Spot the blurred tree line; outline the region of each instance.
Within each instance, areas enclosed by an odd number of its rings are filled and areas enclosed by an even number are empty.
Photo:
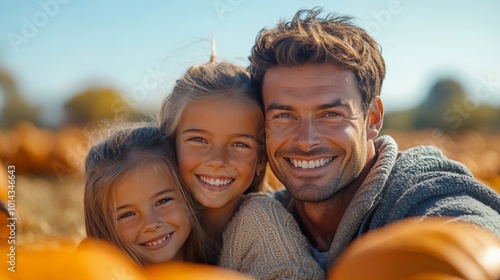
[[[8,128],[17,122],[23,120],[29,121],[38,124],[39,116],[40,113],[38,108],[27,103],[20,93],[18,88],[12,76],[6,71],[0,68],[0,91],[3,95],[3,106],[0,112],[0,128]]]
[[[487,105],[488,97],[495,93],[486,88],[476,88],[476,92],[472,94],[466,92],[462,86],[456,81],[451,79],[440,79],[432,87],[423,102],[412,109],[403,111],[386,113],[384,120],[384,129],[406,130],[436,128],[446,131],[455,131],[473,129],[492,132],[496,132],[500,131],[500,111],[498,107]]]
[[[132,109],[117,90],[110,87],[91,87],[77,93],[63,104],[64,108],[64,118],[59,125],[72,124],[70,125],[84,126],[89,123],[94,121],[107,120],[118,118],[131,121],[149,118],[144,114]],[[0,68],[0,93],[3,97],[3,105],[0,111],[0,129],[8,129],[12,127],[17,123],[21,121],[31,122],[37,126],[44,126],[41,120],[41,111],[39,107],[28,103],[24,98],[11,75],[6,71]]]
[[[500,131],[500,108],[486,104],[488,94],[493,94],[490,89],[485,88],[474,93],[475,95],[466,93],[464,89],[458,82],[451,79],[443,79],[437,81],[427,95],[426,99],[419,105],[409,110],[397,112],[387,112],[384,121],[384,129],[409,130],[415,129],[436,128],[446,131],[454,131],[466,129],[477,129],[491,131]],[[109,87],[87,88],[77,93],[63,104],[65,116],[61,123],[82,126],[94,121],[107,120],[118,118],[131,121],[144,119],[149,117],[132,109],[117,90]],[[7,129],[20,121],[28,121],[38,126],[43,126],[40,120],[40,108],[27,102],[23,97],[11,75],[7,71],[0,69],[0,92],[3,96],[4,101],[0,113],[0,128]]]

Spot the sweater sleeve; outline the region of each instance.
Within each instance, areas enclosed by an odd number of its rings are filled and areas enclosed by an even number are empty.
[[[464,178],[451,178],[456,176],[448,176],[446,182],[441,178],[424,182],[417,185],[408,191],[406,196],[401,197],[395,205],[405,205],[406,212],[401,209],[399,215],[410,216],[415,216],[423,218],[430,217],[449,217],[453,220],[467,222],[479,226],[492,232],[497,236],[500,236],[500,201],[498,195],[492,192],[486,187],[482,187],[479,182],[475,182],[472,180],[464,180]],[[455,183],[450,186],[450,182]],[[389,215],[389,217],[393,216],[394,214]]]
[[[247,197],[223,233],[223,245],[219,265],[223,267],[251,275],[259,279],[324,279],[325,275],[318,263],[313,259],[308,250],[307,242],[294,219],[279,202],[264,194],[252,194]]]
[[[429,148],[419,148],[411,151],[399,160],[399,164],[394,168],[381,204],[378,210],[378,221],[384,221],[376,227],[408,217],[417,217],[421,219],[428,217],[448,217],[452,220],[469,222],[492,232],[500,237],[500,196],[492,190],[474,178],[470,172],[460,163],[445,158],[439,151]]]

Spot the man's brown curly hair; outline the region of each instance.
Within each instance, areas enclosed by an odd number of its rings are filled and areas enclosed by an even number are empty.
[[[385,64],[378,45],[372,37],[364,30],[355,25],[352,17],[330,13],[323,17],[320,16],[323,11],[320,7],[309,10],[299,10],[291,21],[286,22],[282,19],[275,28],[265,28],[260,31],[249,57],[251,63],[249,70],[255,82],[262,86],[265,72],[270,68],[276,66],[292,67],[308,63],[320,64],[327,63],[333,63],[351,71],[355,74],[359,88],[362,94],[363,106],[366,112],[369,107],[373,98],[380,95],[381,88],[385,73]]]

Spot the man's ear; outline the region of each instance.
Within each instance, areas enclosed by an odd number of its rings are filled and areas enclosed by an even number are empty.
[[[375,97],[371,104],[369,112],[367,114],[366,131],[367,139],[373,139],[378,136],[383,124],[384,109],[383,104],[381,99],[378,95],[377,97]]]

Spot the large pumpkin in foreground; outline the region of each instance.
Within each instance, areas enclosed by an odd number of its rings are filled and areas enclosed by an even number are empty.
[[[433,218],[418,222],[407,220],[401,221],[366,234],[349,246],[340,258],[329,275],[328,279],[334,280],[355,279],[359,280],[392,279],[414,280],[419,279],[448,279],[495,280],[500,279],[500,240],[491,234],[470,225],[456,222],[448,222],[444,219]]]
[[[196,279],[211,280],[227,279],[242,280],[249,280],[254,279],[239,273],[213,266],[182,262],[171,262],[160,265],[147,266],[144,270],[135,265],[127,256],[106,243],[95,243],[90,246],[79,246],[76,251],[73,244],[60,244],[55,248],[32,249],[21,247],[16,249],[15,272],[9,272],[5,266],[0,273],[0,279],[13,280],[36,280],[41,279],[60,280],[99,280],[103,279],[116,280],[144,280],[169,279],[192,280]]]

